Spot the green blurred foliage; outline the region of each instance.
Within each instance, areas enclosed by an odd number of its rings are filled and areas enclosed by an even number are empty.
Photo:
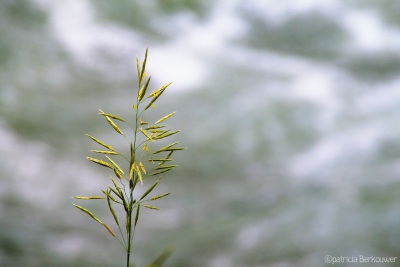
[[[366,254],[396,256],[400,250],[399,231],[398,141],[400,113],[396,87],[385,87],[387,83],[394,83],[399,65],[398,52],[383,49],[373,53],[347,50],[353,39],[338,21],[341,15],[327,16],[322,12],[314,10],[286,17],[280,22],[275,22],[257,12],[253,13],[237,2],[236,15],[247,27],[245,34],[226,40],[224,51],[206,53],[184,46],[204,62],[208,71],[205,79],[191,91],[179,91],[172,97],[166,95],[164,104],[156,107],[160,117],[174,107],[178,112],[171,127],[183,130],[182,143],[190,148],[185,155],[176,159],[180,166],[175,174],[167,177],[172,197],[161,207],[163,227],[142,223],[144,235],[139,235],[137,264],[146,263],[163,250],[168,242],[176,243],[176,249],[165,266],[202,267],[217,259],[227,260],[229,266],[323,266],[323,255],[351,255]],[[134,66],[120,76],[116,75],[123,68],[117,63],[122,59],[112,57],[114,51],[109,51],[108,69],[84,66],[67,52],[51,30],[48,11],[28,0],[0,1],[0,141],[2,157],[0,161],[0,265],[5,267],[24,266],[122,266],[123,256],[118,254],[118,246],[104,236],[103,229],[90,224],[70,207],[70,197],[78,188],[97,195],[103,182],[97,169],[84,165],[84,157],[90,145],[84,134],[103,130],[97,107],[124,116],[130,112],[124,110],[133,86]],[[177,17],[188,14],[196,19],[199,27],[205,25],[217,2],[205,1],[91,1],[96,15],[95,22],[122,26],[138,34],[150,49],[185,38],[171,23]],[[303,73],[302,65],[317,71],[326,67],[333,72],[332,107],[321,102],[291,96],[292,84],[298,78],[294,72]],[[372,9],[383,22],[385,27],[398,27],[397,1],[341,1],[347,11]],[[327,143],[336,151],[345,146],[347,152],[321,166],[313,151]],[[300,175],[291,172],[292,162],[309,153],[312,162],[299,162],[301,167],[315,167],[315,171]],[[268,62],[270,53],[282,58],[283,65]],[[298,65],[285,65],[287,57],[293,59]],[[76,244],[78,251],[71,249],[68,244]],[[36,202],[30,196],[38,190]],[[105,53],[98,53],[102,61]]]
[[[294,54],[314,59],[328,60],[339,56],[340,52],[341,46],[348,38],[346,32],[339,26],[335,20],[314,12],[304,14],[300,14],[289,18],[282,22],[278,22],[268,21],[260,15],[246,14],[247,12],[242,13],[250,25],[245,43],[253,47],[260,49],[268,49],[277,51],[283,53]]]

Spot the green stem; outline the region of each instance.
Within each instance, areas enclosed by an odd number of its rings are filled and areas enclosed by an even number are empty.
[[[132,222],[133,200],[133,193],[134,187],[130,187],[130,191],[129,200],[130,202],[127,217],[128,222],[127,229],[127,256],[126,260],[127,264],[126,267],[129,267],[130,261],[130,257],[132,248],[132,244],[134,232],[132,230]],[[131,164],[130,169],[135,162],[136,151],[137,147],[136,148],[137,135],[139,123],[139,106],[140,102],[138,101],[136,102],[135,123],[134,131],[133,150],[134,152],[131,159]],[[135,180],[137,174],[135,173],[133,178],[131,179]],[[141,84],[139,82],[139,89]]]
[[[131,234],[131,217],[132,219],[131,205],[129,205],[127,217],[128,222],[127,233],[127,261],[126,259],[127,264],[126,267],[129,267],[130,265],[131,246],[132,243],[131,242],[132,237]],[[132,199],[130,199],[130,202],[132,202]]]
[[[127,252],[127,263],[126,267],[129,267],[130,259],[130,254],[131,253]]]

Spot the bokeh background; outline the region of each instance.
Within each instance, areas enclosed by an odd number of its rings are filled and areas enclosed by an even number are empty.
[[[175,158],[180,168],[165,177],[157,192],[174,193],[160,203],[161,211],[145,211],[139,223],[134,250],[135,266],[143,266],[170,245],[176,249],[165,267],[253,267],[332,266],[324,262],[324,256],[400,256],[400,15],[400,2],[389,0],[219,0],[119,0],[0,0],[0,267],[96,266],[111,267],[124,266],[124,253],[121,247],[104,229],[71,205],[73,195],[97,195],[108,183],[108,173],[84,159],[97,146],[84,135],[89,133],[114,145],[122,141],[97,113],[99,108],[129,118],[136,87],[135,56],[143,57],[145,49],[149,48],[148,72],[152,77],[153,89],[172,80],[172,85],[159,101],[154,118],[175,110],[179,112],[169,122],[170,127],[183,130],[178,139],[189,149]],[[91,202],[87,206],[106,222],[112,223],[104,203]],[[375,263],[362,266],[400,266],[400,257],[395,264]],[[361,264],[341,263],[341,267]]]

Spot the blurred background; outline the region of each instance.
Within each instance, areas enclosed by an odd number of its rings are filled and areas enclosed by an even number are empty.
[[[172,111],[179,111],[169,122],[169,127],[183,130],[176,140],[189,149],[175,158],[179,168],[165,176],[156,193],[173,192],[171,196],[157,203],[162,211],[143,211],[135,238],[134,253],[135,266],[144,266],[170,245],[176,248],[165,267],[253,267],[332,266],[324,262],[324,256],[400,256],[400,75],[400,2],[387,0],[220,0],[122,0],[118,1],[96,0],[0,0],[0,267],[96,266],[111,267],[124,266],[125,255],[122,247],[99,225],[72,206],[73,195],[98,195],[108,183],[108,172],[84,159],[97,146],[84,135],[89,133],[111,144],[122,145],[122,141],[97,113],[99,109],[129,118],[136,89],[136,56],[143,58],[145,48],[149,47],[148,72],[152,77],[152,89],[171,81],[172,85],[162,97],[153,113],[155,119]],[[110,225],[113,221],[103,202],[81,203]],[[400,266],[400,257],[396,263],[363,264],[363,266]],[[356,266],[349,263],[343,263],[339,266]]]

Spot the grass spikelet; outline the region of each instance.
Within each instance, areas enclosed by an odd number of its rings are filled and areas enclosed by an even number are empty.
[[[123,204],[122,203],[115,199],[111,194],[111,190],[109,188],[107,191],[103,190],[101,190],[107,197],[108,198],[114,202],[119,204]]]
[[[144,121],[140,118],[139,117],[140,125],[146,125],[149,123],[145,121]]]
[[[136,57],[136,61],[137,73],[137,77],[140,78],[141,68],[140,65],[140,61],[138,57]],[[140,79],[139,80],[139,86],[140,84]]]
[[[153,125],[151,126],[150,126],[144,129],[145,130],[153,130],[166,127],[165,125]]]
[[[174,146],[180,142],[175,142],[171,144],[170,144],[159,149],[156,151],[165,151],[165,150],[170,148]]]
[[[112,200],[109,194],[107,196],[107,201],[109,209],[114,218],[115,221],[118,226],[119,226],[119,222],[116,214],[112,206],[111,201]]]
[[[109,157],[107,156],[105,156],[111,163],[116,170],[121,173],[124,174],[123,170],[122,170],[118,164]]]
[[[118,170],[114,168],[114,170],[113,168],[114,173],[118,179],[122,179],[123,177],[123,176]]]
[[[155,170],[156,170],[171,169],[176,167],[179,165],[164,165],[160,166],[154,169]]]
[[[148,189],[140,198],[139,200],[142,200],[143,199],[156,187],[160,180],[158,180],[149,188]]]
[[[90,157],[85,157],[89,160],[93,162],[108,168],[113,169],[113,166],[106,162],[102,160]]]
[[[160,208],[153,206],[145,204],[143,204],[143,206],[149,209],[158,210],[160,210]]]
[[[147,161],[154,163],[155,162],[159,162],[174,161],[172,159],[164,158],[162,159],[148,159]]]
[[[123,132],[122,132],[118,126],[107,116],[105,116],[105,117],[107,121],[114,129],[116,131],[120,134],[124,136]]]
[[[149,77],[146,82],[145,85],[143,85],[139,91],[138,96],[138,102],[140,102],[143,98],[145,94],[151,79],[151,77]]]
[[[155,124],[161,123],[162,122],[169,118],[175,114],[177,113],[175,112],[173,112],[169,114],[156,121]]]
[[[147,60],[148,50],[147,48],[145,54],[141,69],[139,77],[139,86],[142,82],[142,80],[145,73],[146,64]]]
[[[154,196],[148,200],[152,201],[165,197],[171,194],[172,193],[166,193],[166,194]]]
[[[129,176],[130,180],[132,180],[134,175],[134,171],[136,170],[135,164],[134,162],[131,166]]]
[[[158,166],[162,166],[166,161],[171,160],[173,159],[170,159],[170,158],[174,151],[170,151],[169,154],[164,158],[168,160],[162,161],[158,164],[160,165]]]
[[[87,209],[75,204],[72,204],[76,207],[88,215],[92,218],[99,223],[103,225],[103,222],[99,219],[91,212],[88,210]]]
[[[152,141],[153,140],[151,136],[147,133],[147,131],[141,128],[139,129],[142,133],[147,139]]]
[[[169,133],[165,132],[154,137],[152,138],[155,140],[162,139],[173,135],[180,132],[180,130],[176,130],[178,131],[171,132]]]
[[[162,86],[162,87],[156,90],[156,91],[149,95],[149,97],[152,96],[153,98],[150,102],[145,108],[144,110],[146,110],[150,107],[153,106],[154,102],[160,97],[165,90],[171,83],[169,83]]]
[[[184,150],[187,148],[179,147],[172,147],[179,143],[180,142],[176,142],[174,143],[159,149],[152,154],[156,154],[167,151],[172,152],[170,151]]]
[[[111,235],[116,238],[116,235],[115,234],[107,224],[103,223],[102,225],[106,228]]]
[[[104,197],[100,196],[75,196],[72,198],[76,199],[85,200],[93,200],[104,199]]]
[[[173,84],[171,83],[172,82],[168,83],[155,90],[151,93],[149,94],[147,98],[155,97],[159,97],[169,85]]]
[[[115,151],[98,150],[91,150],[91,152],[102,154],[115,155],[119,155],[119,153]]]
[[[138,165],[135,165],[135,168],[138,175],[140,181],[143,186],[143,179],[140,168]]]
[[[139,165],[144,174],[146,174],[146,170],[143,164],[141,163],[143,162],[139,162]]]
[[[140,212],[140,205],[141,207],[140,202],[137,207],[135,218],[134,225],[136,227],[138,220]]]
[[[109,117],[120,121],[123,122],[125,122],[125,120],[116,115],[107,113],[105,113],[100,109],[98,110],[100,111],[99,114],[105,117]]]
[[[149,151],[148,143],[147,142],[145,143],[144,144],[142,148],[142,150],[147,151]]]
[[[174,168],[169,168],[167,169],[161,170],[161,171],[149,174],[149,176],[154,176],[159,175],[163,173],[167,172],[173,169]]]
[[[112,151],[114,151],[113,147],[103,142],[92,136],[88,134],[87,135],[87,136],[97,143],[108,149]]]
[[[109,190],[115,194],[118,198],[122,200],[123,204],[125,200],[123,195],[122,192],[120,192],[115,189],[111,187],[109,187]]]

